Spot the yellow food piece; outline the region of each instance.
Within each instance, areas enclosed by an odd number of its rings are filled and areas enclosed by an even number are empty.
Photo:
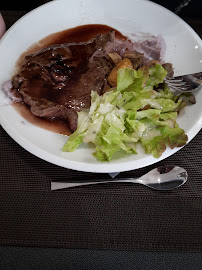
[[[133,68],[133,64],[132,63],[128,58],[125,58],[113,68],[109,75],[107,79],[108,83],[113,87],[115,87],[117,84],[117,71],[122,68]]]
[[[122,60],[121,56],[117,53],[109,53],[108,55],[115,65],[116,65],[122,61]]]

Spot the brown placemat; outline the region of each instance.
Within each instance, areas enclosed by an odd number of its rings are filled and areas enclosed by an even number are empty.
[[[42,160],[34,156],[22,148],[9,137],[0,126],[0,245],[12,245],[50,247],[112,249],[150,251],[202,251],[202,131],[186,146],[174,155],[154,165],[134,171],[120,173],[120,177],[140,176],[156,166],[167,164],[177,165],[186,168],[189,174],[188,182],[184,186],[177,190],[159,193],[142,186],[126,184],[92,186],[52,192],[50,190],[50,181],[57,181],[71,179],[84,179],[88,180],[97,178],[102,179],[109,176],[105,174],[92,174],[65,169]],[[200,35],[202,30],[200,25]]]

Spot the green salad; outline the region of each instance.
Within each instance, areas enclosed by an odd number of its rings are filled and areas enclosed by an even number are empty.
[[[67,142],[63,147],[63,151],[73,152],[83,143],[92,143],[95,148],[94,156],[100,161],[110,161],[115,153],[119,151],[123,151],[127,154],[137,154],[136,149],[137,144],[140,143],[146,152],[156,158],[160,157],[168,145],[171,148],[184,146],[188,139],[183,129],[178,126],[176,119],[180,111],[186,104],[186,103],[171,91],[164,81],[167,71],[159,64],[156,65],[149,68],[145,66],[137,70],[129,68],[119,69],[117,75],[117,87],[99,96],[96,92],[92,91],[91,96],[91,106],[89,110],[78,112],[78,125],[77,129],[69,138]]]

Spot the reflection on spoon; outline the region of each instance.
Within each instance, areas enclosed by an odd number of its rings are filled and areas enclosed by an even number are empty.
[[[171,190],[179,187],[185,183],[187,181],[188,175],[186,170],[182,168],[177,166],[167,165],[168,166],[164,166],[158,167],[150,171],[146,174],[137,179],[133,178],[108,179],[100,181],[93,181],[93,180],[89,182],[82,181],[78,182],[79,181],[71,182],[51,182],[51,190],[55,190],[80,186],[91,185],[99,184],[112,183],[128,183],[141,184],[156,190],[164,191],[167,190]]]

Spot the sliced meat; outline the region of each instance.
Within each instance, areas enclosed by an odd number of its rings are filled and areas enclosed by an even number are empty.
[[[100,96],[102,94],[104,89],[105,83],[105,78],[108,73],[109,75],[110,69],[108,63],[106,59],[98,59],[96,64],[89,63],[87,72],[81,74],[76,82],[74,81],[70,82],[67,86],[62,89],[59,94],[57,99],[58,103],[63,105],[74,110],[79,111],[83,108],[89,108],[91,99],[90,96],[92,90],[97,92]],[[71,88],[71,91],[68,91],[69,88]]]
[[[24,94],[23,97],[24,97],[24,101],[28,106],[29,104],[32,113],[36,116],[44,118],[53,120],[62,119],[66,120],[68,122],[70,130],[74,131],[77,127],[77,115],[76,111],[70,109],[56,103],[40,98],[41,99],[35,98],[33,98],[28,95]]]
[[[106,57],[101,57],[90,62],[88,61],[95,51],[103,49],[107,42],[111,42],[114,36],[112,32],[105,34],[100,34],[90,41],[81,43],[74,43],[57,45],[53,45],[43,49],[33,54],[26,56],[18,73],[12,80],[13,91],[22,96],[23,102],[30,106],[30,109],[33,114],[37,116],[54,120],[59,118],[68,122],[71,130],[74,131],[77,125],[77,111],[79,111],[83,108],[90,108],[91,96],[90,96],[92,89],[101,95],[106,85],[106,77],[110,71],[110,64]]]

